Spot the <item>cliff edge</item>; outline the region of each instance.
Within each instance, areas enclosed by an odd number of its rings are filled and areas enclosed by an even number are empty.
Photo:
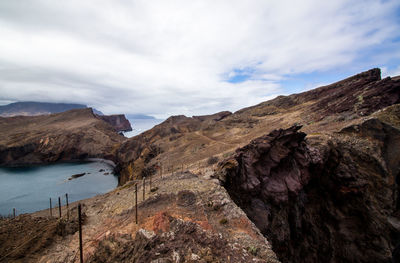
[[[121,114],[116,114],[118,115],[96,115],[98,118],[108,123],[118,132],[123,132],[132,131],[132,128],[130,123],[128,119],[126,119],[125,115]]]

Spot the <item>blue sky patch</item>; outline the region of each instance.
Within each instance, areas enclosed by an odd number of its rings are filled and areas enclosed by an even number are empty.
[[[231,73],[226,74],[227,76],[227,82],[232,83],[240,83],[248,80],[251,79],[251,78],[255,71],[253,68],[245,67],[247,68],[239,69],[235,69],[230,72]]]

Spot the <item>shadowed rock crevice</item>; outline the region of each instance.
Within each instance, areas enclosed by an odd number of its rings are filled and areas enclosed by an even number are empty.
[[[398,242],[399,230],[396,226],[400,223],[396,203],[398,197],[395,179],[400,162],[400,157],[397,153],[400,131],[376,119],[370,119],[359,125],[351,126],[328,138],[323,137],[305,140],[306,134],[297,131],[300,127],[294,127],[284,130],[277,130],[254,140],[247,146],[237,149],[235,155],[219,164],[216,175],[234,200],[272,243],[274,251],[282,262],[388,262],[391,258],[392,251]]]

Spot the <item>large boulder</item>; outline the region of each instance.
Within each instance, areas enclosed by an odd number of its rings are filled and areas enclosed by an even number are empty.
[[[220,162],[216,175],[238,205],[243,208],[249,217],[272,243],[274,251],[282,262],[389,262],[392,256],[392,251],[400,240],[399,200],[400,134],[399,130],[377,119],[370,119],[358,124],[352,125],[331,136],[314,136],[306,141],[306,134],[298,131],[299,127],[277,130],[254,140],[249,145],[238,149],[233,157]]]

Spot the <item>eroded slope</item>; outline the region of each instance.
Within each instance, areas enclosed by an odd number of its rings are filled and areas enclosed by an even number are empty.
[[[333,84],[302,93],[288,96],[281,96],[252,107],[246,108],[232,114],[225,112],[207,116],[188,117],[182,116],[174,116],[150,130],[126,141],[118,151],[118,169],[121,173],[121,184],[131,179],[138,178],[161,169],[178,169],[182,165],[187,166],[193,170],[207,166],[207,159],[212,156],[217,156],[220,160],[234,152],[236,148],[247,144],[252,140],[275,129],[286,128],[298,123],[303,126],[302,131],[311,134],[323,133],[328,134],[339,130],[378,110],[400,102],[400,80],[388,78],[381,79],[379,69],[372,69]]]

